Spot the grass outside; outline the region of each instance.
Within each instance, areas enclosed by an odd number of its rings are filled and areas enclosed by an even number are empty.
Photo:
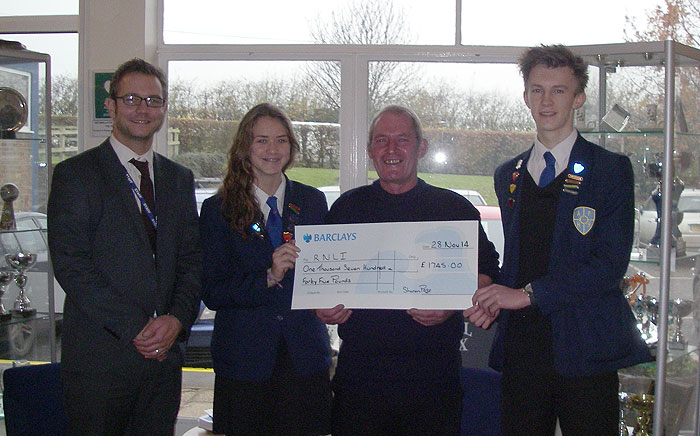
[[[440,187],[458,189],[469,189],[478,191],[486,200],[488,205],[497,205],[496,196],[493,187],[493,177],[487,176],[422,173],[418,176],[428,183]],[[321,186],[338,185],[338,179],[339,171],[331,169],[305,168],[294,167],[286,171],[289,178],[311,186],[319,187]],[[375,171],[370,171],[368,174],[368,180],[374,180],[378,177]]]

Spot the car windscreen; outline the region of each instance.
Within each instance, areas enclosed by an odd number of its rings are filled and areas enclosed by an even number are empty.
[[[693,213],[700,213],[700,195],[698,196],[681,196],[678,203],[678,208],[680,212]]]

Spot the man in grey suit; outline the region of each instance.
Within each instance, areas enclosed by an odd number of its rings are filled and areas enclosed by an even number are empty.
[[[167,107],[167,82],[161,70],[139,58],[122,64],[111,79],[109,98],[104,102],[113,120],[112,135],[99,146],[58,164],[54,171],[48,206],[49,246],[56,277],[66,293],[62,343],[62,380],[70,435],[172,435],[180,403],[183,341],[197,315],[201,293],[200,277],[201,265],[193,173],[152,150],[153,137],[162,125]]]

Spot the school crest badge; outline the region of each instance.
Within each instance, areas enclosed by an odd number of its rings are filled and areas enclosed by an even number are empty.
[[[595,209],[585,206],[581,206],[574,209],[573,214],[573,223],[575,227],[582,235],[586,235],[592,228],[594,224],[596,214]]]

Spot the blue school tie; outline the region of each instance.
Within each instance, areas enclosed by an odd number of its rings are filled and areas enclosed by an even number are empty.
[[[282,243],[282,220],[277,208],[277,198],[274,196],[270,196],[266,202],[270,209],[270,210],[266,224],[266,230],[274,248],[279,247]]]
[[[546,163],[546,167],[542,172],[539,181],[538,185],[541,189],[546,186],[554,180],[555,176],[555,164],[556,160],[550,151],[546,151],[543,156]]]

